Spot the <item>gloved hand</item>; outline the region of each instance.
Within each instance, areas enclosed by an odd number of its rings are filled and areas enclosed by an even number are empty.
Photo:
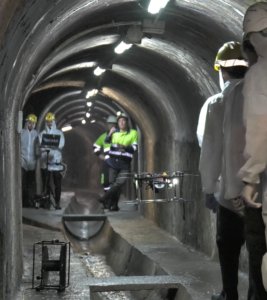
[[[214,195],[215,194],[206,194],[205,205],[207,208],[213,211],[213,213],[216,213],[217,211],[218,203]]]
[[[247,183],[244,187],[241,194],[245,204],[250,207],[255,208],[259,208],[263,205],[261,203],[257,203],[255,202],[258,196],[258,192],[256,192],[256,186],[255,184],[251,184]]]

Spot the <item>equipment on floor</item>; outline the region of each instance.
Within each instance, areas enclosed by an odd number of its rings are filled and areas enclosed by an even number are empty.
[[[32,284],[32,288],[40,291],[46,289],[55,289],[59,292],[65,291],[65,288],[69,286],[70,274],[70,242],[61,242],[58,240],[53,240],[51,241],[41,241],[33,244],[33,263]],[[40,282],[37,286],[36,281]],[[35,276],[38,271],[39,275]]]
[[[56,207],[54,201],[52,201],[52,198],[55,199],[53,188],[51,186],[51,172],[49,172],[48,167],[49,161],[48,163],[50,149],[47,149],[43,151],[47,152],[46,153],[46,165],[44,182],[44,186],[43,188],[44,192],[40,195],[35,195],[34,202],[34,207],[38,209],[40,207],[47,209],[51,209],[50,208],[52,205],[55,209]]]

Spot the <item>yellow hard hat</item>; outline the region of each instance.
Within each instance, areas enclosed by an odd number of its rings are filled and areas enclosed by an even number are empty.
[[[219,71],[221,67],[228,68],[230,67],[241,66],[247,67],[248,65],[243,56],[241,50],[241,46],[239,42],[236,42],[232,41],[226,43],[219,49],[215,59],[214,66],[215,71]]]
[[[37,123],[37,116],[34,114],[29,114],[26,119],[26,121],[31,121],[29,122]]]
[[[50,112],[48,112],[45,117],[45,120],[49,122],[56,120],[55,119],[55,114]]]

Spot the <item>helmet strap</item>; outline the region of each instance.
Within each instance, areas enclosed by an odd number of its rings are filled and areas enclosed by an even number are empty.
[[[225,84],[224,79],[222,74],[222,70],[220,68],[219,73],[219,84],[221,91],[223,91]]]

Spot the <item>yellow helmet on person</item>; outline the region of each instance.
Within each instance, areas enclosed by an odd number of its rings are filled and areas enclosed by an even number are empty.
[[[241,50],[241,45],[239,42],[231,41],[226,43],[219,49],[215,59],[214,66],[214,70],[218,71],[222,68],[220,67],[227,68],[231,67],[240,66],[247,67],[248,65],[243,56]]]
[[[48,112],[45,117],[45,120],[48,122],[54,121],[55,119],[55,114],[51,112]]]
[[[26,121],[29,121],[33,123],[37,123],[37,116],[34,114],[29,114],[26,119]]]

